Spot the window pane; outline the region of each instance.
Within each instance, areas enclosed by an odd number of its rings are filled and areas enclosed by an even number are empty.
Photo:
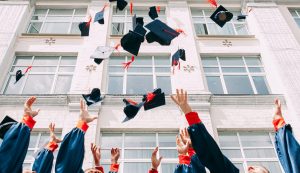
[[[32,150],[28,150],[26,155],[25,160],[29,160],[32,161],[34,160],[33,154],[34,156],[34,151]]]
[[[235,28],[238,35],[247,35],[248,33],[247,26],[244,24],[235,24]]]
[[[43,148],[45,146],[43,145],[47,145],[49,142],[49,136],[50,134],[45,132],[43,133],[41,133],[41,134],[38,145],[39,148]]]
[[[204,67],[204,72],[207,73],[219,73],[219,68],[215,67]]]
[[[39,134],[35,132],[32,132],[30,136],[29,148],[35,148],[37,144],[38,138],[38,136]]]
[[[229,94],[254,94],[254,93],[251,86],[248,76],[224,76],[224,79],[226,84],[227,90]]]
[[[225,73],[245,73],[246,71],[246,69],[244,68],[237,68],[225,67],[227,68],[223,67],[222,66],[222,71]]]
[[[223,147],[239,147],[239,145],[238,138],[236,133],[224,132],[219,132],[219,138],[220,146]]]
[[[269,94],[268,88],[267,86],[265,77],[261,76],[254,76],[252,77],[256,88],[258,94]]]
[[[31,72],[56,72],[57,67],[33,67],[31,70]]]
[[[274,150],[273,148],[271,149],[244,149],[245,156],[248,158],[276,158],[276,155]]]
[[[170,94],[172,93],[171,84],[171,80],[170,76],[157,76],[157,88],[161,88],[164,93],[166,94]]]
[[[208,35],[208,31],[207,26],[205,23],[196,23],[194,24],[195,30],[197,35]]]
[[[60,65],[76,65],[77,59],[77,57],[62,57],[61,60]]]
[[[269,147],[273,146],[270,138],[268,133],[250,132],[241,132],[240,135],[241,141],[243,146],[246,147],[252,147],[256,146],[263,147]]]
[[[112,23],[112,35],[123,35],[124,27],[124,23]]]
[[[131,150],[127,150],[126,148],[124,155],[125,159],[134,159],[138,158],[147,159],[151,158],[152,152],[152,150],[145,150],[141,149]]]
[[[76,67],[60,67],[59,70],[59,72],[74,72],[75,68]]]
[[[107,133],[103,133],[101,137],[101,148],[111,148],[116,147],[121,148],[122,146],[122,134]]]
[[[264,69],[259,67],[252,67],[248,68],[249,70],[249,72],[256,73],[264,72]]]
[[[47,18],[47,22],[57,22],[55,23],[62,22],[67,22],[71,21],[72,17],[70,16],[71,17],[63,16],[48,16]]]
[[[55,90],[55,94],[67,94],[70,90],[71,85],[72,81],[72,77],[74,77],[70,75],[67,75],[63,76],[58,76],[56,83]]]
[[[101,149],[101,159],[111,159],[111,149]]]
[[[242,158],[241,150],[237,149],[223,149],[222,151],[226,157],[227,156],[229,158]]]
[[[131,66],[133,67],[128,68],[128,73],[150,73],[151,74],[153,70],[152,71],[152,67],[137,67]]]
[[[261,165],[265,167],[269,170],[270,173],[282,173],[281,169],[278,162],[268,162],[264,161],[266,162],[247,162],[248,166],[255,165]]]
[[[28,33],[40,33],[41,25],[42,27],[42,22],[32,22],[29,26]]]
[[[132,76],[128,75],[127,78],[127,89],[126,93],[129,94],[144,94],[148,92],[153,90],[153,79],[152,75],[146,76]],[[139,82],[142,81],[144,82]]]
[[[175,163],[162,163],[161,165],[162,169],[162,173],[173,173],[175,169],[177,166],[177,164]]]
[[[110,57],[109,61],[109,65],[122,65],[123,62],[125,62],[125,58],[123,57]]]
[[[123,77],[121,76],[111,76],[109,77],[108,88],[108,93],[111,94],[123,94]]]
[[[50,9],[48,15],[72,15],[73,13],[73,9]]]
[[[44,23],[43,27],[43,31],[42,29],[41,33],[49,33],[64,34],[68,33],[69,28],[70,24],[71,23],[64,23],[50,22],[46,22],[48,23]]]
[[[60,58],[56,57],[50,57],[46,56],[40,57],[36,56],[34,60],[33,65],[58,65],[58,59]]]
[[[176,149],[168,149],[170,150],[166,149],[160,149],[159,152],[160,152],[160,156],[163,156],[165,158],[173,158],[177,159],[178,157],[178,153]],[[174,142],[175,144],[175,141]]]
[[[220,77],[208,76],[206,77],[208,86],[210,92],[214,94],[224,94],[224,93],[221,82]]]
[[[150,57],[142,56],[144,57],[140,57],[136,58],[136,62],[135,60],[133,64],[132,63],[133,66],[138,65],[143,65],[152,66],[152,57],[148,56]],[[127,57],[129,61],[130,59],[131,61],[131,57]]]
[[[23,170],[31,170],[32,168],[31,163],[23,163]]]
[[[148,169],[151,168],[151,163],[124,163],[124,173],[141,173],[148,172]]]
[[[176,136],[177,135],[179,135],[175,133],[173,134],[165,134],[159,133],[158,136],[159,143],[159,147],[176,147],[176,142],[175,144]]]
[[[36,9],[34,13],[34,15],[45,16],[47,12],[47,9]]]
[[[142,133],[144,134],[126,134],[125,137],[125,147],[156,147],[156,139],[155,134],[148,134]]]
[[[216,58],[215,57],[207,58],[209,57],[205,58],[202,58],[202,62],[203,66],[218,66],[218,63]]]
[[[32,58],[31,56],[17,56],[15,60],[13,65],[15,65],[22,66],[22,65],[26,66],[31,64]]]
[[[29,75],[23,91],[23,94],[49,94],[51,90],[52,84],[54,79],[54,75]]]
[[[170,73],[170,67],[156,67],[155,70],[156,73]]]
[[[216,24],[214,23],[208,23],[207,26],[208,24],[208,28],[211,35],[235,35],[234,28],[233,30],[233,25],[230,23],[225,24],[223,27],[224,28],[222,28]]]
[[[109,73],[123,73],[124,72],[124,68],[120,66],[115,66],[117,67],[113,66],[110,66],[109,69]]]
[[[244,168],[242,163],[234,163],[234,165],[238,168],[240,172],[238,173],[245,173]]]
[[[15,76],[10,76],[6,87],[4,93],[7,94],[20,94],[20,92],[22,88],[23,83],[25,79],[25,76],[20,79],[17,83],[15,83],[16,81]]]
[[[246,64],[249,66],[260,66],[262,64],[260,58],[256,57],[245,57]]]
[[[79,26],[79,24],[77,21],[76,23],[72,23],[70,34],[81,34],[81,32],[78,26]]]
[[[244,66],[244,63],[241,57],[223,57],[219,58],[221,66]]]
[[[154,58],[155,64],[156,66],[161,65],[163,65],[170,66],[171,62],[170,63],[170,58],[168,57],[158,57],[160,56]]]
[[[300,18],[295,18],[295,21],[300,28]]]
[[[86,15],[87,11],[87,9],[85,8],[81,8],[83,9],[76,9],[75,11],[75,15]]]

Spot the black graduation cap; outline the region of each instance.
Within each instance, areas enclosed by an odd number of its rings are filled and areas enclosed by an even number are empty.
[[[124,0],[117,0],[117,8],[122,11],[123,9],[124,11],[124,9],[127,5],[128,3]]]
[[[95,60],[94,61],[94,62],[99,65],[103,60],[108,59],[114,50],[114,48],[113,47],[103,46],[98,46],[94,52],[91,56],[90,58]]]
[[[143,17],[136,17],[136,13],[132,18],[133,29],[135,29],[137,24],[138,25],[144,26],[144,24]]]
[[[5,117],[0,124],[0,138],[3,139],[5,134],[15,122],[16,123],[18,122],[16,121],[10,117],[6,115]]]
[[[179,59],[183,59],[181,60],[186,61],[185,52],[185,50],[183,49],[179,49],[172,57],[172,65],[177,66],[177,65],[179,61]]]
[[[145,26],[146,28],[150,30],[150,32],[146,35],[146,39],[148,43],[151,43],[155,41],[161,44],[162,45],[170,45],[172,40],[177,37],[180,33],[179,33],[164,23],[157,19],[153,21]]]
[[[144,42],[144,38],[147,31],[141,25],[137,25],[134,31],[129,31],[129,33],[128,33],[122,37],[121,41],[121,45],[123,48],[125,50],[132,54],[137,56],[142,42]]]
[[[166,104],[165,99],[165,95],[160,88],[155,89],[152,93],[148,93],[148,94],[143,96],[143,102],[145,102],[144,105],[144,110],[147,110],[155,108]]]
[[[150,10],[148,14],[151,19],[154,20],[158,17],[158,15],[157,11],[156,6],[152,6],[151,8],[150,6]]]
[[[79,28],[81,32],[81,36],[89,36],[90,22],[82,22],[79,24]]]
[[[131,100],[127,99],[123,99],[123,101],[126,105],[123,110],[124,114],[125,112],[126,118],[122,121],[125,122],[129,120],[134,118],[137,114],[141,108],[144,104],[144,102],[142,102],[138,104],[135,102]]]
[[[233,17],[233,14],[226,9],[221,5],[216,9],[216,10],[210,17],[213,21],[221,27],[223,27],[226,23],[226,22],[230,21]]]
[[[14,84],[16,84],[29,70],[33,67],[31,66],[30,66],[26,68],[24,73],[23,75],[22,70],[17,70],[16,73],[16,80]]]
[[[104,24],[104,10],[101,11],[96,13],[94,20],[94,22],[98,22],[100,24]]]
[[[248,15],[245,15],[241,14],[237,16],[237,20],[245,20],[247,16]]]
[[[104,99],[103,98],[102,96],[101,98],[101,94],[100,89],[96,88],[94,88],[90,94],[82,94],[82,95],[85,100],[87,105],[89,106],[98,102]]]

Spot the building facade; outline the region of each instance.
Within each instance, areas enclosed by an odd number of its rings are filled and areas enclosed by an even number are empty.
[[[0,117],[7,115],[20,120],[23,112],[23,103],[29,95],[36,95],[38,99],[36,106],[42,110],[36,119],[37,123],[33,131],[27,156],[23,168],[30,168],[34,158],[34,154],[48,138],[48,123],[56,122],[57,133],[62,137],[75,126],[79,115],[79,101],[82,94],[87,94],[94,88],[100,88],[105,97],[103,102],[89,107],[90,114],[99,115],[98,120],[92,123],[85,136],[86,150],[84,168],[94,166],[89,148],[91,141],[102,147],[102,163],[107,171],[110,161],[110,147],[120,147],[122,152],[120,160],[120,173],[142,173],[151,167],[150,159],[152,150],[157,146],[161,147],[158,154],[164,156],[159,172],[172,173],[178,161],[175,140],[178,129],[187,126],[185,118],[167,95],[167,105],[148,111],[141,110],[136,118],[126,123],[121,123],[124,118],[122,98],[130,98],[140,102],[143,94],[159,87],[168,95],[176,93],[176,88],[183,88],[190,94],[189,99],[193,109],[198,112],[210,133],[216,140],[226,155],[240,168],[241,172],[245,172],[247,165],[261,164],[269,168],[271,173],[279,173],[283,172],[276,156],[274,145],[274,132],[272,124],[273,101],[276,97],[282,100],[286,121],[292,125],[296,136],[300,141],[300,110],[298,109],[300,94],[300,2],[296,0],[254,0],[244,1],[238,0],[218,1],[226,8],[233,12],[234,18],[221,29],[209,19],[214,9],[206,0],[162,0],[154,1],[134,0],[134,13],[144,18],[145,23],[151,22],[148,13],[149,6],[161,6],[159,18],[173,28],[183,29],[185,33],[174,39],[170,46],[161,46],[157,43],[149,44],[144,42],[136,59],[128,70],[124,70],[121,64],[130,60],[131,55],[124,50],[116,51],[100,65],[96,65],[90,57],[97,46],[113,46],[119,43],[122,36],[132,29],[132,17],[128,7],[122,11],[116,11],[116,3],[111,3],[104,13],[105,24],[91,23],[90,37],[81,37],[78,27],[79,22],[87,21],[87,15],[93,16],[108,2],[103,0],[9,0],[0,2],[0,74],[1,95],[0,100]],[[171,57],[180,48],[185,48],[187,61],[181,63],[181,69],[171,67]],[[18,83],[14,84],[16,70],[23,70],[29,66],[33,67]],[[248,14],[246,20],[235,20],[238,14]]]

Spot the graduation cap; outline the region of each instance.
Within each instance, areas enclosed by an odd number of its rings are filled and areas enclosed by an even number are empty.
[[[5,134],[15,122],[16,123],[18,122],[16,121],[10,117],[6,115],[5,117],[0,124],[0,138],[3,139]]]
[[[136,13],[132,18],[133,29],[135,29],[137,25],[145,26],[144,25],[143,17],[136,17]]]
[[[161,44],[162,45],[170,45],[172,40],[177,37],[180,33],[169,27],[169,26],[157,19],[153,21],[145,26],[146,28],[150,30],[150,32],[146,35],[146,39],[148,43],[151,43],[155,41]]]
[[[99,65],[103,60],[108,59],[114,50],[114,48],[113,47],[103,46],[98,46],[94,52],[91,56],[90,58],[95,60],[94,61],[94,62]]]
[[[155,89],[152,93],[148,93],[148,94],[143,96],[143,102],[145,102],[144,105],[144,110],[147,110],[155,108],[166,104],[165,99],[165,94],[160,90],[162,89],[159,88]]]
[[[172,57],[172,66],[177,66],[179,62],[179,59],[183,59],[181,60],[186,61],[185,52],[185,50],[183,49],[179,49]]]
[[[233,14],[226,9],[221,5],[216,9],[216,10],[210,17],[213,21],[221,27],[223,27],[226,23],[226,22],[230,21],[233,17]]]
[[[87,22],[82,22],[79,24],[79,28],[81,32],[81,36],[89,36],[90,22],[91,21]]]
[[[157,10],[155,6],[151,6],[153,7],[150,7],[150,10],[148,14],[151,19],[154,20],[158,17],[158,15]]]
[[[132,54],[137,56],[142,42],[144,42],[145,38],[144,38],[147,31],[141,25],[137,25],[133,32],[130,29],[129,33],[128,33],[122,37],[121,41],[121,45],[123,48],[125,50]]]
[[[104,99],[103,98],[102,96],[101,98],[101,94],[100,89],[96,88],[94,88],[90,94],[82,94],[82,95],[85,100],[87,105],[89,106],[98,102]]]
[[[237,20],[245,20],[247,16],[248,15],[245,15],[241,14],[237,16]]]
[[[26,68],[24,73],[23,75],[22,70],[17,70],[16,73],[16,80],[14,84],[16,84],[29,70],[33,67],[31,66],[30,66]]]
[[[94,22],[98,22],[100,24],[104,24],[104,9],[103,11],[97,12],[94,19]]]
[[[138,104],[135,102],[131,100],[127,99],[123,99],[123,101],[126,105],[123,110],[124,114],[125,112],[126,118],[122,121],[123,123],[129,120],[134,118],[137,114],[141,108],[144,104],[144,102],[142,102]]]
[[[124,11],[124,9],[127,5],[128,3],[124,0],[117,0],[117,8],[122,11],[123,9]]]

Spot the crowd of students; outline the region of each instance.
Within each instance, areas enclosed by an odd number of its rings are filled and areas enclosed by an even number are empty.
[[[21,122],[13,124],[4,136],[3,141],[0,147],[0,173],[30,173],[50,173],[52,169],[54,157],[53,152],[60,146],[54,167],[55,173],[103,173],[108,170],[104,170],[100,163],[101,155],[101,149],[94,144],[90,144],[95,167],[84,170],[82,168],[84,157],[84,139],[85,133],[89,128],[88,124],[98,118],[90,115],[83,100],[80,101],[80,116],[76,127],[66,134],[63,140],[58,139],[55,135],[54,131],[55,125],[51,123],[49,126],[50,134],[50,140],[47,146],[38,152],[31,170],[22,170],[22,166],[28,149],[30,137],[30,133],[36,122],[33,118],[38,115],[39,110],[32,110],[32,106],[36,99],[35,97],[30,97],[24,105],[24,115]],[[176,140],[179,162],[176,168],[174,168],[174,173],[206,173],[205,167],[212,173],[236,173],[241,172],[234,165],[222,152],[213,138],[208,132],[197,113],[192,111],[188,103],[188,96],[186,91],[181,90],[177,90],[177,94],[171,96],[172,100],[177,104],[185,115],[190,127],[180,130],[180,135],[176,136]],[[276,133],[275,138],[276,149],[281,165],[286,173],[300,173],[300,147],[292,133],[291,125],[286,124],[282,115],[280,100],[275,100],[275,110],[273,122]],[[119,168],[118,160],[120,156],[120,150],[117,148],[111,148],[111,164],[109,173],[117,173]],[[149,173],[158,173],[158,168],[163,158],[157,156],[158,146],[153,151],[151,159],[153,168],[149,168]],[[262,166],[248,166],[248,173],[269,173],[268,169]]]

